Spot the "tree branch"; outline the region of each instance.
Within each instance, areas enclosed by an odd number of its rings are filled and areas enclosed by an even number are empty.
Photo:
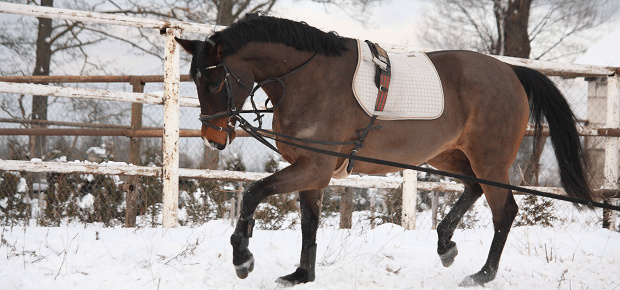
[[[133,42],[117,36],[108,33],[104,31],[92,28],[86,27],[85,28],[85,29],[93,32],[98,33],[103,35],[120,41],[126,43],[135,48],[143,52],[157,57],[162,60],[164,59],[158,54],[152,52],[144,48]]]

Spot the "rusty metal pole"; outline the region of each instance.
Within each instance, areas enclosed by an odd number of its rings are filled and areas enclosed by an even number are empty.
[[[136,227],[137,205],[137,196],[139,192],[139,176],[129,176],[128,181],[130,188],[126,194],[126,218],[125,227],[128,228]],[[139,166],[140,164],[140,152],[141,154],[140,146],[141,138],[134,137],[129,140],[129,163]],[[142,117],[143,103],[132,103],[131,120],[131,126],[132,130],[140,130],[142,127]],[[133,88],[133,92],[143,93],[145,83],[138,78],[133,78],[130,82]]]
[[[163,228],[174,228],[178,226],[177,217],[178,204],[179,162],[179,93],[180,71],[180,58],[179,47],[173,37],[181,35],[180,30],[169,28],[165,30],[165,45],[166,49],[164,70],[164,124],[163,147],[163,211],[162,224]]]

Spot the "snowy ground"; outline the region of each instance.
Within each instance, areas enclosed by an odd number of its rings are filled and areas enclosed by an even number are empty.
[[[300,229],[274,231],[256,230],[249,244],[256,260],[254,272],[244,281],[236,277],[232,264],[232,251],[228,241],[233,229],[225,221],[217,220],[195,228],[184,227],[175,229],[148,228],[132,229],[77,225],[56,228],[30,227],[5,227],[1,230],[0,261],[0,289],[279,289],[274,279],[295,270],[301,243]],[[419,230],[407,231],[393,224],[382,225],[372,230],[366,224],[358,222],[352,230],[341,230],[325,222],[318,231],[317,280],[312,283],[297,286],[293,289],[457,289],[458,284],[464,277],[477,271],[485,262],[492,235],[492,229],[457,230],[454,239],[458,244],[459,254],[451,268],[443,268],[436,254],[436,232],[432,230]],[[486,289],[620,289],[620,233],[602,229],[522,227],[512,229],[505,249],[497,278],[486,285]]]

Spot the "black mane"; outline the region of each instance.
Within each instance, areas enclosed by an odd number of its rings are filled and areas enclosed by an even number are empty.
[[[231,55],[237,52],[250,42],[277,43],[281,43],[299,50],[313,52],[328,56],[338,56],[347,50],[344,39],[334,32],[327,33],[322,31],[303,22],[298,22],[286,19],[262,15],[258,13],[248,13],[243,18],[221,31],[215,33],[209,38],[215,41],[221,41],[223,44],[223,56]]]

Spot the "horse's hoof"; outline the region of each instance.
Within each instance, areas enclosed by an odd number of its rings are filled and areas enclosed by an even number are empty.
[[[456,256],[458,255],[458,251],[457,247],[455,243],[452,244],[454,245],[443,254],[440,254],[439,256],[444,267],[448,267],[452,265],[454,261]]]
[[[290,287],[303,283],[311,282],[315,279],[310,279],[310,275],[306,269],[298,268],[297,268],[295,272],[285,276],[279,277],[275,282],[279,284],[280,286],[285,287]]]
[[[249,273],[253,271],[254,267],[254,259],[252,256],[250,259],[243,263],[239,265],[235,265],[234,268],[235,266],[236,275],[241,279],[245,279],[248,275]]]
[[[459,285],[459,287],[468,287],[479,286],[483,286],[483,284],[477,282],[470,276],[469,276],[464,279],[463,279]]]
[[[495,278],[496,272],[494,271],[481,270],[481,271],[475,274],[469,276],[462,280],[462,282],[458,285],[461,287],[484,286],[484,284],[491,281]]]
[[[296,285],[297,284],[293,281],[286,280],[284,277],[278,277],[275,282],[279,284],[280,287],[292,287]]]

